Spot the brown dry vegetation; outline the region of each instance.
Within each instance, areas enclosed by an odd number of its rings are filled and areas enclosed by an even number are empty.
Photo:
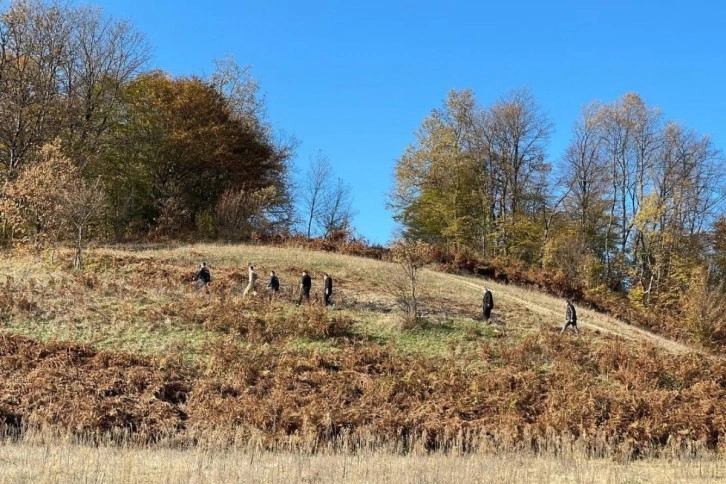
[[[270,482],[439,483],[598,482],[613,484],[651,482],[722,482],[726,475],[726,461],[705,451],[698,458],[619,460],[609,458],[590,458],[577,446],[560,449],[557,455],[545,452],[506,451],[494,454],[490,453],[462,454],[442,453],[403,455],[399,453],[375,451],[362,451],[354,453],[318,452],[261,451],[251,447],[223,450],[202,445],[187,449],[159,447],[123,447],[115,445],[81,445],[52,437],[26,436],[21,441],[0,446],[0,460],[3,464],[0,483],[30,482],[34,483],[79,482],[136,483],[161,482]]]
[[[99,249],[89,255],[87,272],[76,274],[42,256],[18,254],[5,256],[6,278],[0,292],[3,331],[0,340],[0,415],[11,434],[36,429],[73,437],[190,445],[212,440],[220,444],[308,450],[378,448],[400,451],[538,449],[557,447],[556,442],[577,442],[590,456],[636,456],[691,449],[693,444],[720,453],[726,450],[726,365],[722,359],[672,346],[631,333],[618,334],[604,318],[591,329],[585,312],[582,336],[557,335],[560,318],[545,301],[496,285],[496,325],[483,327],[477,320],[478,294],[475,281],[424,271],[426,321],[412,330],[401,330],[385,285],[386,275],[397,269],[392,264],[334,254],[279,248],[211,245],[173,248]],[[336,309],[327,311],[316,305],[299,307],[290,303],[301,269],[312,270],[315,290],[325,269],[336,279]],[[247,261],[255,263],[263,284],[267,270],[276,269],[283,283],[281,298],[272,302],[261,296],[241,299]],[[190,280],[198,261],[205,259],[213,270],[212,296],[192,291]],[[63,252],[57,260],[70,260]]]

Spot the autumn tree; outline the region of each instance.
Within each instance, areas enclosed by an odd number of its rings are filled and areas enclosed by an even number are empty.
[[[608,221],[604,236],[605,278],[614,288],[626,277],[629,270],[635,268],[634,261],[638,256],[635,247],[640,236],[635,223],[635,217],[647,193],[653,187],[649,183],[648,175],[654,163],[658,148],[659,139],[658,135],[661,124],[661,115],[657,109],[649,108],[637,94],[629,93],[612,103],[597,107],[594,116],[603,156],[607,163],[609,187],[608,194]]]
[[[263,231],[289,230],[295,214],[288,166],[297,142],[276,132],[266,118],[264,101],[249,67],[240,67],[230,58],[218,62],[216,71],[208,78],[190,77],[173,78],[161,72],[142,72],[150,55],[145,38],[129,24],[106,15],[99,9],[56,0],[15,0],[0,12],[0,160],[5,187],[2,212],[11,214],[10,185],[36,162],[43,145],[53,142],[78,169],[72,175],[77,183],[91,186],[101,177],[112,209],[104,213],[119,240],[129,234],[162,233],[171,237],[208,224],[213,229],[213,217],[223,193],[245,193],[251,206],[265,202],[250,219],[264,226]],[[19,221],[8,215],[3,218],[3,235],[20,234]],[[34,233],[48,232],[43,227],[35,227]],[[29,217],[29,205],[23,207],[24,217]]]
[[[390,198],[390,205],[407,236],[430,242],[443,243],[458,252],[466,247],[476,247],[488,254],[501,254],[532,259],[538,257],[542,241],[532,231],[542,232],[542,224],[535,218],[541,214],[549,196],[547,178],[550,168],[545,159],[545,149],[552,125],[527,91],[515,91],[486,110],[479,107],[471,91],[451,91],[442,108],[436,109],[424,121],[416,134],[417,142],[408,147],[397,163],[395,187]]]
[[[709,139],[675,123],[664,121],[658,109],[647,106],[637,94],[631,93],[608,104],[592,104],[586,107],[575,126],[572,141],[563,159],[567,187],[570,191],[564,205],[568,219],[579,224],[581,230],[575,236],[573,248],[580,240],[589,251],[591,267],[593,259],[603,266],[597,277],[613,289],[628,293],[634,302],[646,305],[677,306],[680,293],[686,290],[693,270],[706,264],[708,248],[708,232],[723,198],[724,178],[719,166],[722,158]]]
[[[99,167],[90,165],[99,163],[105,143],[109,141],[108,134],[120,117],[119,111],[122,107],[122,94],[124,87],[140,73],[150,57],[150,48],[144,37],[127,22],[104,15],[100,9],[95,7],[66,7],[66,15],[71,26],[66,49],[67,55],[63,56],[59,71],[59,86],[64,100],[63,137],[69,156],[85,171],[91,171],[91,176],[99,171]]]
[[[17,222],[14,226],[14,238],[24,238],[37,244],[46,241],[55,244],[67,229],[64,206],[64,200],[67,194],[73,191],[75,182],[80,178],[77,167],[67,157],[62,154],[59,143],[45,145],[34,157],[33,162],[23,167],[16,179],[7,183],[5,192],[6,206],[10,209],[4,211],[3,217],[16,218]]]
[[[481,238],[482,206],[477,183],[480,179],[480,159],[472,148],[477,145],[475,124],[479,115],[479,110],[471,90],[450,92],[442,108],[434,110],[423,122],[416,134],[416,143],[408,147],[395,166],[395,185],[388,203],[394,212],[394,218],[403,226],[406,237],[447,245],[457,250]]]
[[[60,74],[62,62],[67,55],[71,26],[65,10],[57,3],[46,3],[39,0],[23,0],[14,2],[0,16],[0,160],[11,174],[45,143],[54,140],[58,134],[63,108],[60,85]]]
[[[570,279],[587,284],[598,284],[602,274],[597,266],[604,257],[604,230],[608,222],[607,211],[609,207],[609,171],[606,163],[602,145],[602,139],[595,117],[598,111],[598,104],[590,104],[583,109],[579,118],[573,126],[572,139],[564,154],[560,168],[562,173],[560,188],[564,195],[562,205],[564,218],[555,237],[549,241],[547,267],[563,269]]]
[[[8,8],[0,15],[0,160],[11,174],[44,144],[60,138],[68,156],[82,167],[99,152],[102,137],[114,120],[122,86],[136,74],[148,59],[148,49],[142,37],[128,24],[103,15],[100,10],[88,7],[75,7],[67,2],[38,0],[19,0],[10,3]]]
[[[352,193],[351,186],[338,176],[334,181],[329,181],[327,192],[323,198],[320,211],[318,212],[317,223],[322,230],[324,238],[336,233],[351,234],[353,230],[352,221],[354,215]]]
[[[172,232],[190,228],[198,214],[213,211],[223,193],[230,189],[244,190],[247,194],[266,187],[274,187],[277,194],[273,204],[287,203],[287,153],[279,151],[266,132],[254,129],[234,116],[224,95],[211,84],[197,78],[173,78],[160,71],[140,76],[128,85],[125,91],[125,120],[115,131],[115,149],[109,152],[107,167],[112,204],[126,211],[117,215],[126,220],[140,219],[151,228],[161,219],[174,220]]]
[[[576,121],[573,129],[572,140],[567,148],[563,159],[564,181],[567,193],[564,203],[565,210],[570,214],[573,220],[581,229],[587,245],[594,252],[600,253],[603,245],[599,239],[599,235],[606,223],[607,199],[609,172],[605,163],[605,159],[602,147],[602,139],[595,124],[593,106],[588,106],[583,111],[580,119]]]
[[[247,240],[255,236],[262,237],[278,233],[278,228],[275,223],[275,216],[269,213],[269,208],[275,206],[277,195],[274,187],[265,187],[248,193],[243,189],[238,190],[230,189],[223,193],[219,199],[214,211],[214,219],[220,236],[228,240]]]
[[[61,209],[64,219],[71,226],[75,245],[75,253],[73,261],[74,270],[83,270],[83,250],[88,230],[94,225],[102,221],[106,205],[106,196],[100,178],[88,183],[82,178],[77,178],[72,186],[71,190],[64,192]]]
[[[391,251],[393,258],[397,265],[395,273],[391,275],[390,288],[400,309],[404,312],[405,317],[404,328],[410,328],[416,325],[422,315],[422,293],[419,282],[419,271],[430,261],[431,253],[431,247],[423,242],[402,238],[392,244]]]
[[[533,260],[533,252],[538,252],[527,244],[532,238],[531,229],[541,230],[542,224],[533,222],[548,197],[547,189],[550,166],[546,158],[546,149],[552,130],[552,123],[527,89],[513,91],[502,98],[487,110],[483,134],[489,141],[490,150],[489,155],[495,182],[494,217],[496,221],[496,240],[501,241],[498,245],[502,254]]]
[[[332,167],[328,157],[320,150],[314,159],[311,159],[308,167],[305,173],[304,180],[301,187],[302,199],[302,209],[307,237],[311,237],[313,233],[313,225],[317,219],[321,216],[322,211],[323,199],[326,193],[329,180],[332,175]]]
[[[248,125],[251,130],[269,130],[270,127],[266,125],[266,107],[264,101],[259,92],[259,85],[253,76],[251,66],[240,66],[232,56],[221,59],[215,60],[215,70],[210,77],[209,81],[225,98],[234,118]]]
[[[546,173],[549,168],[546,162],[546,147],[552,131],[552,123],[544,113],[528,90],[518,90],[512,92],[495,103],[487,112],[485,135],[491,138],[492,152],[488,155],[493,158],[495,169],[500,172],[500,184],[496,203],[499,215],[505,219],[509,216],[532,210],[533,195],[541,174]]]
[[[659,134],[659,149],[648,177],[651,189],[635,218],[637,230],[635,253],[638,269],[635,274],[645,295],[664,293],[669,294],[685,289],[693,268],[705,265],[705,257],[708,251],[707,231],[714,219],[718,205],[722,199],[724,178],[720,166],[721,160],[718,151],[714,149],[709,139],[673,123],[667,123]]]

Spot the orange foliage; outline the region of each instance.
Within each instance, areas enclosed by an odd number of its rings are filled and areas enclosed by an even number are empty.
[[[699,355],[673,356],[647,346],[633,348],[614,338],[604,345],[581,338],[560,338],[554,330],[547,330],[500,348],[483,342],[481,354],[489,369],[473,373],[452,359],[403,356],[379,346],[341,339],[337,351],[325,354],[292,352],[280,346],[240,346],[230,343],[209,348],[208,362],[196,368],[173,359],[145,358],[95,350],[82,345],[34,342],[21,337],[4,335],[0,339],[0,418],[7,426],[44,428],[76,435],[122,435],[144,443],[166,436],[191,441],[198,432],[213,430],[231,440],[254,435],[265,445],[345,442],[352,447],[363,442],[393,443],[404,450],[414,445],[429,449],[448,448],[474,449],[484,439],[537,447],[553,434],[576,437],[585,442],[628,445],[634,452],[659,449],[668,444],[700,441],[711,449],[725,450],[726,418],[721,410],[726,402],[726,363]]]

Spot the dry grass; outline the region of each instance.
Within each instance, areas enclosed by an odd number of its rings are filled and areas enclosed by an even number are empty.
[[[258,452],[252,448],[222,451],[201,446],[185,450],[158,448],[129,448],[114,446],[90,446],[55,440],[44,443],[21,443],[0,445],[0,460],[3,470],[0,483],[101,482],[109,483],[188,482],[269,482],[310,483],[316,482],[385,483],[444,483],[597,482],[618,484],[625,482],[722,482],[726,477],[726,461],[707,455],[695,458],[649,459],[627,462],[607,458],[593,459],[584,457],[576,451],[564,455],[536,454],[521,452],[484,453],[464,455],[436,453],[427,455],[403,455],[381,451],[365,451],[352,454],[324,453],[312,454],[286,451]]]
[[[541,332],[502,345],[480,344],[477,353],[463,351],[450,358],[398,354],[393,348],[341,338],[328,353],[281,349],[274,338],[269,344],[245,344],[232,340],[207,349],[204,362],[191,367],[173,354],[171,358],[136,357],[110,352],[98,352],[87,346],[36,342],[8,335],[0,340],[0,419],[14,429],[45,429],[82,438],[116,436],[132,443],[171,442],[187,445],[217,434],[216,442],[249,443],[272,449],[284,444],[299,449],[317,450],[335,442],[347,448],[397,446],[401,451],[455,449],[468,452],[485,448],[506,449],[515,444],[526,450],[543,446],[556,435],[573,437],[589,443],[591,456],[605,455],[614,447],[634,457],[700,442],[705,448],[724,451],[726,416],[718,410],[724,406],[726,365],[699,355],[665,357],[662,351],[642,345],[637,351],[613,339],[610,348],[581,338],[561,338],[553,332]],[[327,328],[327,319],[321,324],[303,328]]]

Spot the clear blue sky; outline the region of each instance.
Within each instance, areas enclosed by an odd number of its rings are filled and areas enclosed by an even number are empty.
[[[394,162],[414,139],[414,132],[431,109],[439,106],[450,89],[472,88],[480,104],[486,106],[512,89],[528,87],[556,126],[548,157],[554,162],[561,157],[581,107],[592,100],[611,101],[631,90],[640,94],[648,105],[660,107],[667,118],[711,136],[718,148],[726,149],[726,38],[723,33],[726,5],[718,0],[663,1],[488,1],[272,0],[90,0],[108,14],[131,21],[146,37],[155,50],[151,65],[176,75],[211,73],[214,60],[232,54],[240,65],[251,65],[265,95],[271,124],[301,140],[295,163],[301,172],[320,149],[332,160],[337,174],[353,185],[357,230],[373,242],[385,243],[391,238],[394,222],[385,208],[386,192],[392,187]]]

